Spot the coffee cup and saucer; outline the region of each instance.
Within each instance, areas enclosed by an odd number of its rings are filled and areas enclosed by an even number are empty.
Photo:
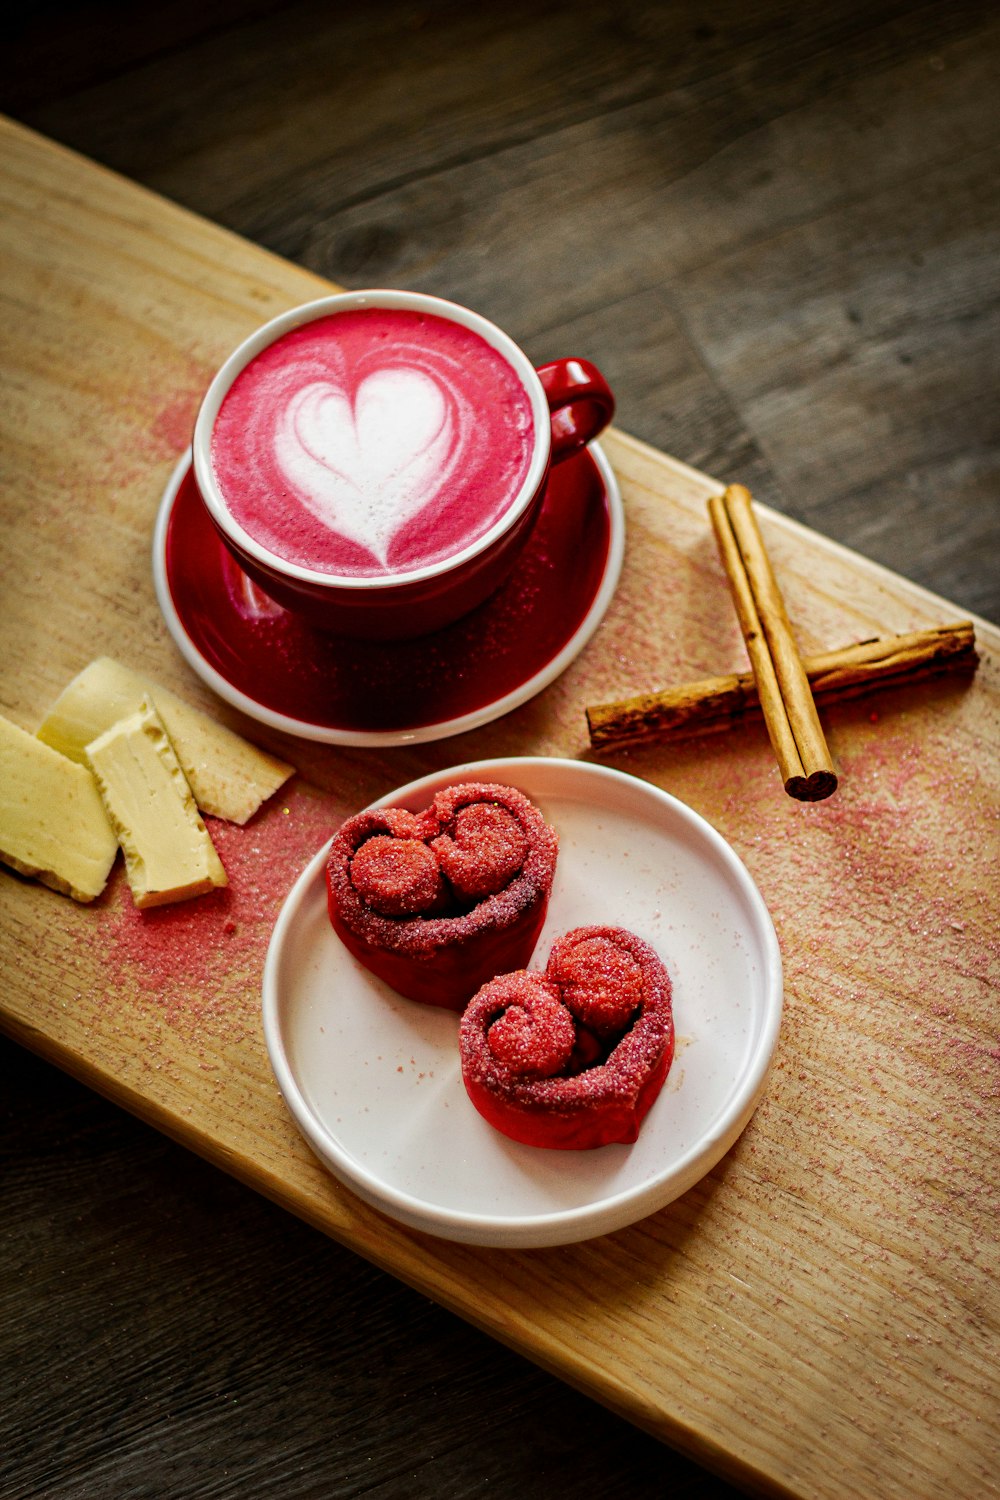
[[[154,535],[153,568],[157,597],[171,636],[191,666],[219,696],[256,720],[307,739],[345,745],[398,744],[442,738],[485,724],[524,702],[565,671],[599,625],[617,586],[624,545],[624,515],[615,476],[595,439],[613,417],[614,399],[599,370],[582,359],[559,360],[536,369],[508,336],[479,315],[442,299],[396,290],[333,295],[291,310],[256,330],[226,361],[208,388],[197,417],[191,450],[177,466],[161,502]]]

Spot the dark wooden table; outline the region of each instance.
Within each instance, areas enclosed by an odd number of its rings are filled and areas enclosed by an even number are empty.
[[[970,611],[998,619],[998,356],[995,86],[1000,30],[985,4],[597,4],[280,4],[176,1],[155,7],[30,5],[7,55],[0,109],[285,256],[350,286],[393,284],[436,292],[472,304],[505,326],[537,361],[572,349],[597,361],[617,390],[620,426],[908,576]],[[13,1497],[430,1496],[723,1496],[733,1491],[18,1048],[1,1042],[4,1165],[0,1181],[0,1494]]]

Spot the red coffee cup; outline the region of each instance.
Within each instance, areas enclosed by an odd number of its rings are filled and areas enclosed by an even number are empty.
[[[208,514],[240,567],[275,601],[327,630],[374,639],[409,638],[447,625],[485,600],[510,573],[542,507],[550,466],[576,453],[606,427],[614,414],[614,397],[600,372],[585,359],[561,359],[535,369],[513,340],[486,319],[454,303],[412,292],[375,290],[329,296],[290,310],[262,326],[234,351],[211,382],[197,417],[193,445],[194,474]]]

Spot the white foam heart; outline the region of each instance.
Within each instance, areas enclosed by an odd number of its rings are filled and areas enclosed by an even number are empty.
[[[405,367],[390,367],[372,374],[360,384],[352,401],[347,393],[326,380],[311,383],[293,394],[277,425],[274,438],[276,462],[310,511],[330,528],[371,550],[384,565],[395,532],[439,493],[453,465],[455,432],[451,401],[436,381],[425,372]]]

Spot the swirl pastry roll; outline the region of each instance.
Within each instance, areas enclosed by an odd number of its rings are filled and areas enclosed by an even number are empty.
[[[563,1149],[590,1149],[608,1144],[633,1142],[666,1077],[674,1054],[671,981],[662,962],[649,943],[623,928],[589,925],[572,930],[554,944],[545,972],[521,971],[501,975],[485,985],[471,1000],[461,1022],[460,1043],[463,1077],[469,1097],[481,1115],[500,1132],[527,1145]]]
[[[440,791],[426,810],[369,809],[345,821],[333,839],[326,870],[329,917],[336,932],[354,957],[406,998],[460,1011],[484,982],[498,972],[528,963],[544,922],[557,856],[557,836],[531,801],[513,786],[466,782]]]

